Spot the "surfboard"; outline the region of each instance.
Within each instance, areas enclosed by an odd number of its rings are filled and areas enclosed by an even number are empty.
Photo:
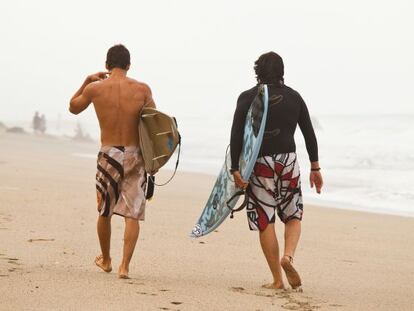
[[[177,147],[180,143],[180,135],[178,131],[176,120],[172,117],[154,108],[148,107],[144,107],[141,112],[138,128],[141,149],[146,172],[150,174],[154,171],[159,169],[165,165],[171,157]]]
[[[240,189],[236,187],[232,176],[229,171],[231,159],[230,158],[230,152],[228,152],[224,163],[201,215],[191,232],[190,236],[195,238],[203,236],[214,231],[229,215],[236,204],[238,200],[231,200]],[[242,152],[239,161],[240,173],[244,180],[248,180],[252,172],[260,150],[263,138],[266,122],[268,107],[268,89],[266,85],[259,86],[258,94],[253,101],[247,113],[244,129]]]

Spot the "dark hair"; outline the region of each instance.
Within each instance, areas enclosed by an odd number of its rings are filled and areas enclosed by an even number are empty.
[[[128,66],[129,64],[130,66],[130,54],[128,50],[124,45],[120,44],[116,45],[115,45],[108,50],[107,55],[106,63],[109,70],[113,69],[114,68],[118,68],[126,70]]]
[[[255,63],[254,68],[256,74],[256,78],[259,84],[283,84],[284,80],[284,67],[283,60],[277,53],[273,52],[269,52],[262,55],[257,59]]]

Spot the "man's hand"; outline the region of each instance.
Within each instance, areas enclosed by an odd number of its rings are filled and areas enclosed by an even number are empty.
[[[87,77],[87,79],[89,83],[97,81],[101,81],[107,78],[110,73],[111,72],[97,72],[99,73],[92,74]]]
[[[232,173],[233,175],[236,186],[244,190],[247,188],[248,184],[241,176],[240,172],[239,171],[235,171]]]
[[[321,193],[321,189],[323,185],[323,179],[321,174],[320,171],[311,171],[310,176],[310,184],[311,188],[316,187],[316,191],[319,195]]]

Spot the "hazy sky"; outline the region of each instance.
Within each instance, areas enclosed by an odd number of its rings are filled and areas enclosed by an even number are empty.
[[[285,82],[301,93],[313,115],[339,113],[414,113],[414,93],[411,89],[414,69],[414,5],[412,1],[334,1],[330,0],[276,1],[166,1],[41,1],[2,1],[0,5],[1,64],[0,120],[31,118],[35,110],[43,111],[50,120],[61,114],[63,118],[74,118],[67,113],[69,99],[87,75],[103,69],[107,48],[116,43],[123,43],[130,49],[132,60],[130,75],[149,84],[153,91],[156,102],[162,109],[178,116],[188,113],[232,115],[238,94],[254,85],[253,63],[261,53],[274,50],[285,59]],[[93,115],[91,108],[85,117],[90,119]]]

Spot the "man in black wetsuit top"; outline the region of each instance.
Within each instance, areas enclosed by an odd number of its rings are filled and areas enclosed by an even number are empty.
[[[283,289],[282,267],[290,284],[294,289],[301,287],[301,279],[293,264],[293,258],[300,237],[303,208],[299,167],[296,154],[294,134],[298,124],[304,136],[307,150],[311,164],[310,181],[311,187],[316,186],[316,192],[320,194],[323,183],[318,160],[318,150],[317,141],[306,104],[299,93],[284,84],[284,66],[282,58],[273,51],[260,56],[254,67],[257,77],[258,85],[242,93],[238,99],[231,132],[231,152],[232,166],[231,170],[237,186],[246,190],[248,197],[247,213],[250,230],[259,230],[261,246],[273,276],[273,283],[263,286],[267,288]],[[269,91],[269,107],[264,137],[259,155],[249,182],[242,179],[239,170],[239,159],[242,148],[245,119],[250,106],[254,98],[258,93],[259,84],[267,84]],[[276,211],[278,216],[285,225],[285,244],[283,256],[279,257],[279,248],[274,226]]]

